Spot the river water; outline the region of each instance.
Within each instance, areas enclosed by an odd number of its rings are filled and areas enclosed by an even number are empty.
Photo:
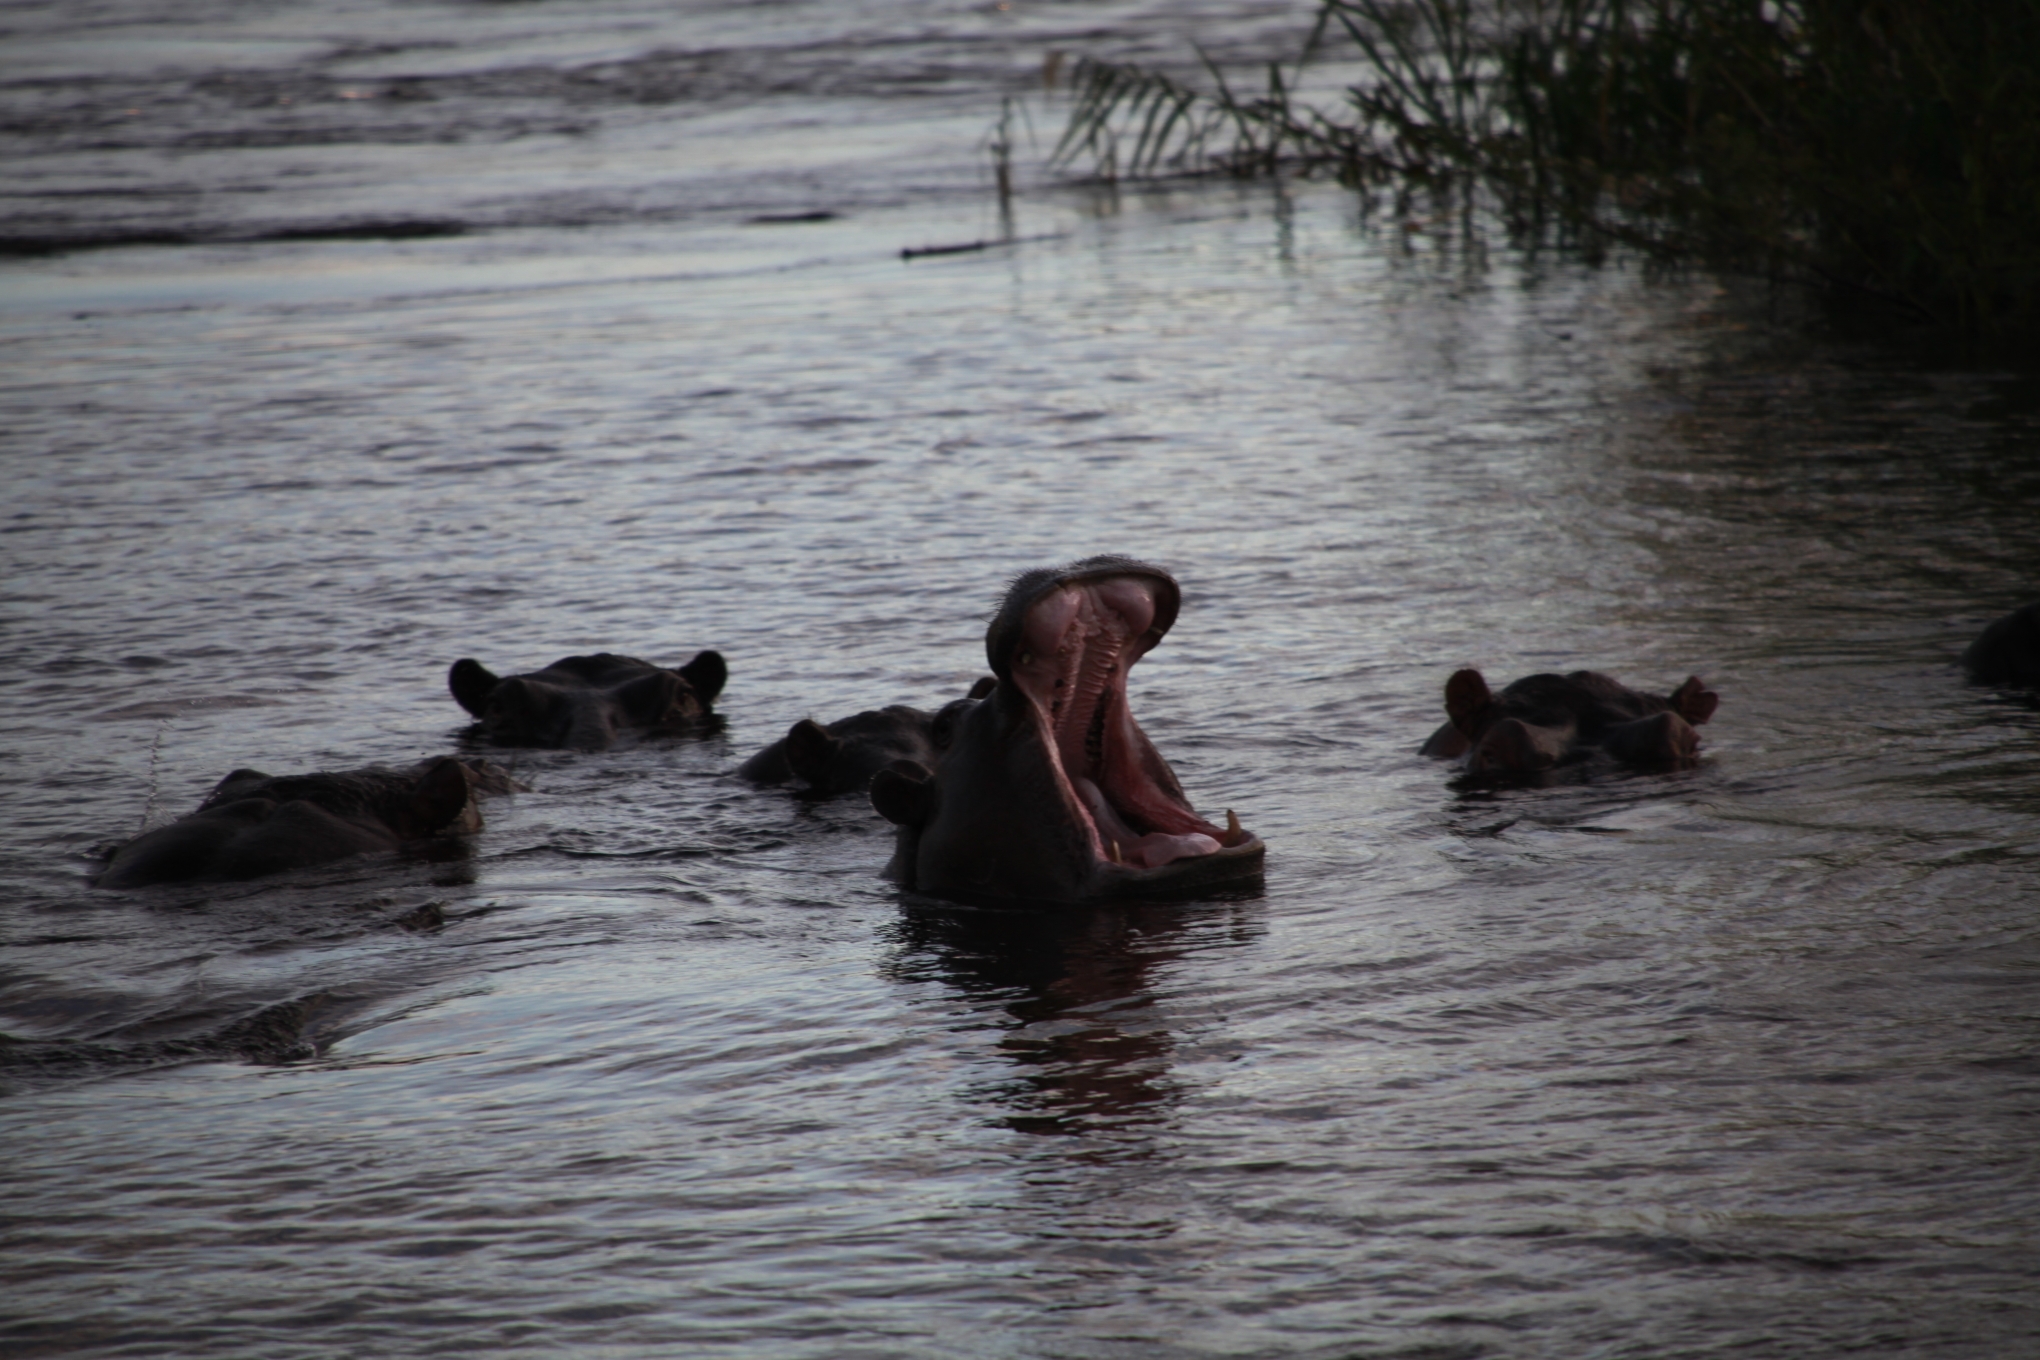
[[[1224,59],[1285,50],[1308,5],[150,4],[11,6],[0,69],[9,173],[0,236],[105,247],[0,262],[4,421],[0,979],[0,1350],[9,1355],[1431,1356],[2013,1356],[2039,1342],[2040,710],[1962,682],[1952,660],[1983,622],[2040,592],[2040,386],[1800,335],[1747,289],[1484,247],[1417,213],[1366,217],[1336,188],[1203,185],[1116,196],[1054,185],[1024,139],[1016,247],[903,261],[899,250],[999,234],[985,145],[1002,96],[1023,94],[1044,142],[1061,118],[1038,84],[1047,51],[1185,60],[1193,34]],[[955,697],[983,670],[983,621],[1013,572],[1105,550],[1169,564],[1186,589],[1177,629],[1132,677],[1135,710],[1207,816],[1231,807],[1269,844],[1266,891],[1237,901],[994,912],[904,895],[879,877],[890,829],[855,800],[813,805],[735,781],[733,766],[799,717]],[[675,664],[708,645],[730,658],[721,735],[515,758],[529,785],[452,857],[369,860],[228,889],[90,890],[98,850],[188,810],[228,769],[330,770],[460,749],[445,666],[469,654],[505,672],[605,648]],[[1415,754],[1461,664],[1493,678],[1590,666],[1659,692],[1698,672],[1722,695],[1696,771],[1479,791]]]

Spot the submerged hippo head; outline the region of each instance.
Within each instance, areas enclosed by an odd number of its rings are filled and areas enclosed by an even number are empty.
[[[1526,676],[1494,694],[1479,671],[1468,667],[1452,674],[1444,692],[1449,721],[1425,743],[1421,753],[1442,758],[1463,758],[1469,775],[1507,776],[1533,774],[1586,760],[1599,753],[1629,764],[1674,768],[1696,764],[1700,741],[1695,728],[1706,723],[1718,708],[1718,696],[1693,675],[1665,699],[1635,691],[1602,673],[1587,671]]]
[[[625,729],[669,734],[702,729],[715,721],[710,707],[727,680],[727,666],[719,652],[702,651],[684,666],[669,670],[635,658],[606,653],[563,658],[538,671],[501,678],[470,657],[454,662],[448,677],[449,690],[460,705],[478,719],[479,734],[494,745],[606,750]]]
[[[760,785],[798,783],[808,797],[823,798],[866,790],[877,772],[900,760],[932,766],[946,748],[958,714],[991,691],[996,682],[985,676],[972,686],[967,698],[952,702],[934,714],[904,705],[891,705],[881,710],[868,710],[825,724],[808,717],[794,724],[784,737],[756,753],[739,767],[738,776]]]
[[[1158,643],[1176,619],[1181,595],[1174,578],[1159,568],[1120,557],[1096,557],[1061,568],[1030,571],[1014,582],[988,631],[986,645],[996,684],[986,698],[944,711],[954,725],[935,768],[901,761],[872,780],[872,803],[900,828],[891,874],[905,886],[933,894],[1063,901],[1180,894],[1251,881],[1261,873],[1266,847],[1229,813],[1224,827],[1201,818],[1190,806],[1172,770],[1136,723],[1127,702],[1127,675],[1135,662]]]
[[[374,768],[276,777],[245,768],[229,773],[194,813],[135,838],[117,849],[95,881],[97,887],[119,889],[197,880],[243,880],[481,829],[478,796],[522,789],[505,772],[477,760],[438,758],[403,771]]]

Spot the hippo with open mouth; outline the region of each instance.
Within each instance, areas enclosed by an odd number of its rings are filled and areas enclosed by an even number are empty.
[[[1266,847],[1229,812],[1222,828],[1194,812],[1174,773],[1137,724],[1127,703],[1127,675],[1135,662],[1160,642],[1179,614],[1181,590],[1166,570],[1130,559],[1101,555],[1060,568],[1032,570],[1015,580],[988,630],[985,644],[996,687],[956,716],[953,734],[933,770],[914,761],[897,762],[873,778],[870,796],[879,813],[898,825],[896,852],[887,873],[909,889],[942,896],[1074,902],[1114,898],[1186,895],[1252,884],[1261,876]]]

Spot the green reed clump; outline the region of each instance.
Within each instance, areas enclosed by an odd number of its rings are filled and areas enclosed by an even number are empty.
[[[1983,340],[2040,341],[2040,0],[1373,0],[1324,0],[1295,67],[1269,66],[1264,89],[1236,90],[1207,59],[1205,87],[1128,65],[1086,60],[1075,72],[1076,101],[1057,158],[1086,157],[1106,177],[1179,171],[1263,174],[1285,169],[1334,173],[1349,184],[1486,185],[1521,227],[1620,240],[1658,255],[1808,278]],[[1343,43],[1364,74],[1328,109],[1295,94],[1305,61]]]

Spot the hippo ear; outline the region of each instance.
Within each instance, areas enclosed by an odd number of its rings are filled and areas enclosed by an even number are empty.
[[[1491,692],[1479,671],[1470,667],[1454,672],[1445,686],[1446,709],[1452,725],[1469,738],[1477,737],[1476,725],[1481,712],[1493,702]]]
[[[974,682],[966,697],[972,700],[980,700],[991,694],[997,687],[998,682],[995,676],[983,676]]]
[[[476,830],[480,828],[480,819],[473,800],[468,771],[458,760],[448,757],[433,762],[418,779],[400,816],[401,825],[391,827],[404,839],[418,839],[446,830]]]
[[[938,799],[938,790],[930,771],[917,761],[897,760],[874,776],[870,788],[872,804],[882,817],[895,824],[924,827],[934,816]]]
[[[811,717],[792,725],[787,734],[784,747],[787,763],[795,776],[818,788],[828,785],[830,767],[841,745],[841,741]]]
[[[448,678],[449,689],[456,700],[466,711],[478,718],[485,716],[488,696],[499,682],[499,678],[472,658],[464,658],[455,662],[450,670]]]
[[[704,706],[710,704],[721,692],[727,682],[728,670],[724,658],[715,650],[700,651],[687,665],[679,668],[679,673],[695,691]]]
[[[1671,695],[1669,701],[1670,707],[1689,723],[1696,726],[1706,723],[1716,710],[1719,702],[1717,694],[1705,688],[1699,677],[1690,675],[1682,686]]]

